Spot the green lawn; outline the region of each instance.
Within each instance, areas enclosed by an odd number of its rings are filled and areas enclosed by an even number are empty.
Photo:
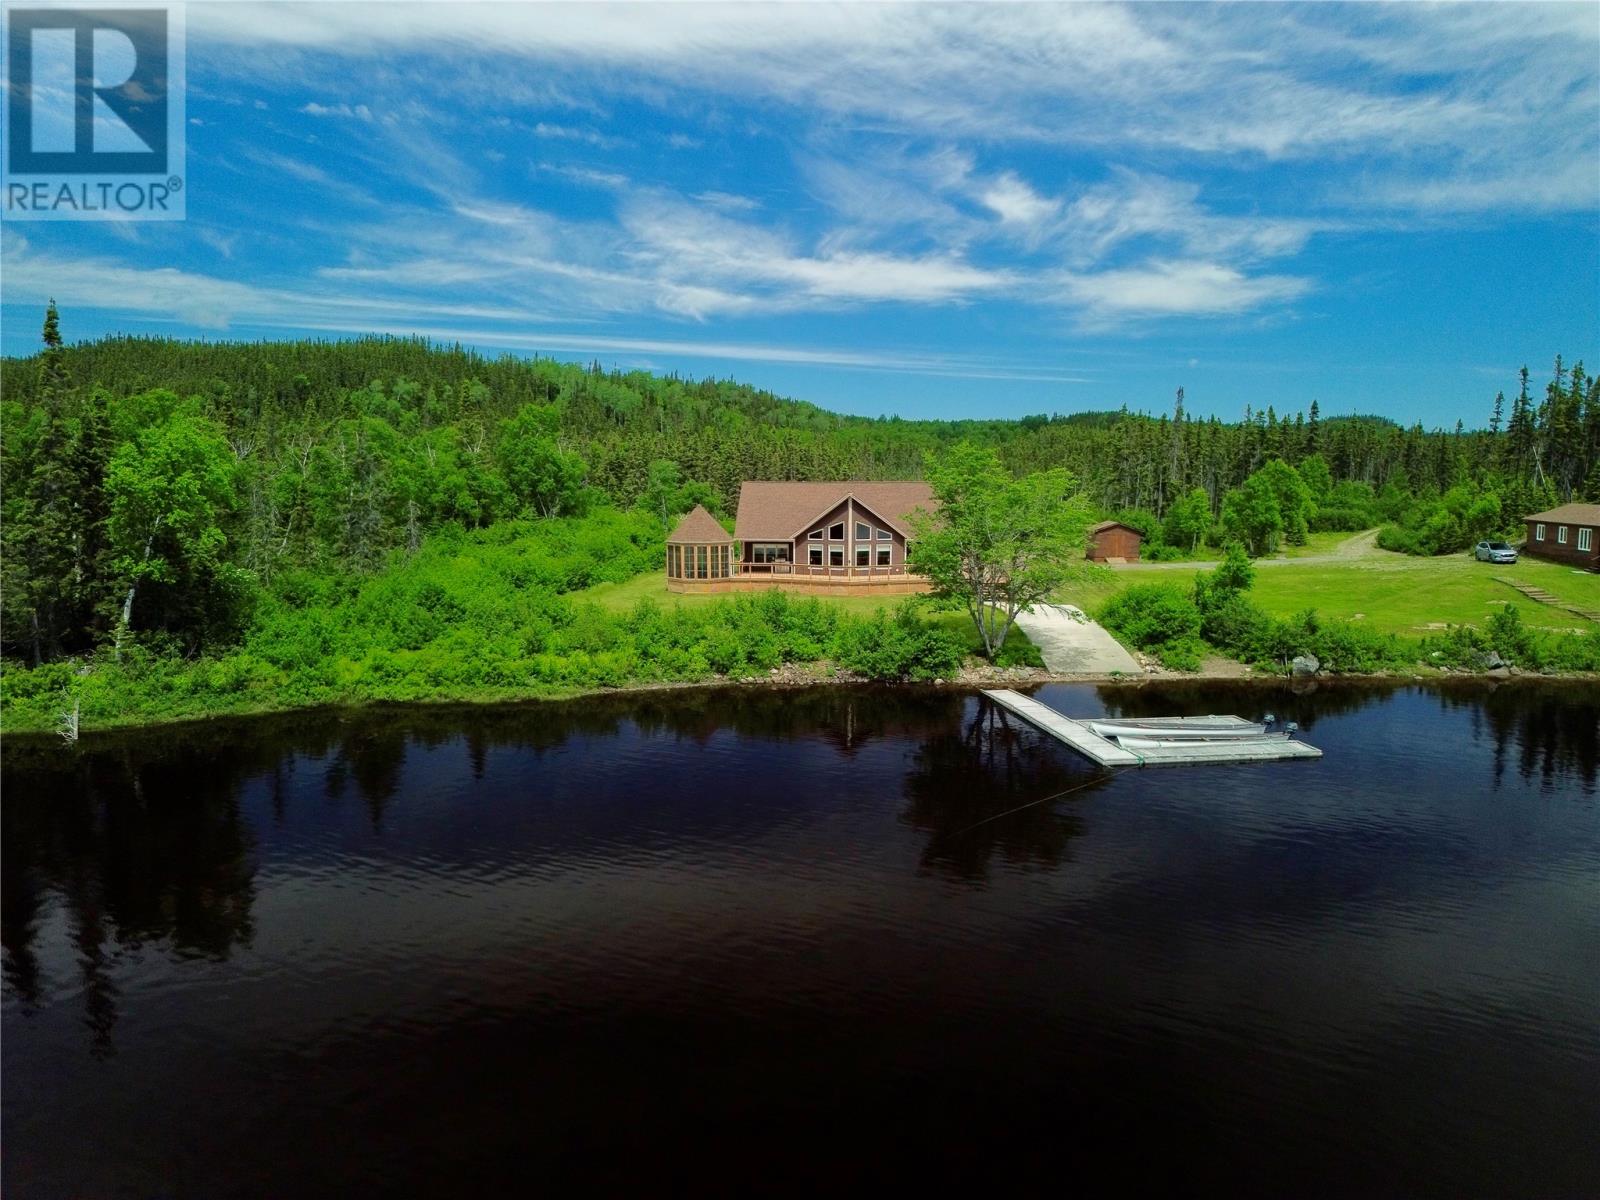
[[[1548,605],[1538,604],[1495,580],[1499,576],[1538,586],[1569,603],[1600,610],[1600,576],[1528,558],[1508,567],[1479,563],[1464,554],[1425,559],[1378,551],[1371,556],[1334,564],[1285,564],[1259,567],[1251,598],[1268,613],[1286,617],[1313,607],[1323,616],[1364,622],[1382,630],[1418,637],[1446,624],[1479,624],[1505,602],[1515,603],[1526,624],[1551,628],[1596,630],[1595,624]],[[1098,567],[1082,582],[1064,591],[1062,598],[1093,612],[1111,596],[1136,583],[1160,583],[1187,588],[1193,583],[1190,572],[1122,571]]]
[[[1258,568],[1252,598],[1265,611],[1284,618],[1311,607],[1325,617],[1359,621],[1380,630],[1416,637],[1435,631],[1447,624],[1479,624],[1506,602],[1516,603],[1526,625],[1596,632],[1596,624],[1551,606],[1535,603],[1495,579],[1499,576],[1537,585],[1569,603],[1600,610],[1600,576],[1526,558],[1509,567],[1480,563],[1463,554],[1426,559],[1375,550],[1371,555],[1339,563],[1286,563]],[[1094,613],[1112,596],[1138,582],[1189,588],[1194,577],[1190,571],[1140,571],[1088,566],[1082,579],[1065,589],[1059,598]],[[663,604],[701,605],[724,597],[704,594],[679,595],[667,591],[662,573],[652,571],[621,584],[602,584],[573,594],[573,598],[592,600],[611,610],[626,610],[647,596]],[[847,596],[819,598],[847,612],[865,613],[899,604],[900,597]],[[966,613],[946,611],[929,615],[966,639],[975,653],[979,640]],[[1312,544],[1325,554],[1351,534],[1316,535]]]
[[[627,611],[643,599],[652,599],[663,605],[700,605],[726,599],[739,593],[674,593],[667,590],[663,571],[653,571],[619,584],[604,583],[569,594],[574,601],[592,601],[611,611]],[[897,596],[867,596],[851,595],[842,597],[822,596],[817,598],[844,611],[861,614],[869,613],[878,608],[893,609],[903,597]]]
[[[1306,545],[1301,546],[1281,545],[1279,556],[1292,559],[1332,554],[1337,551],[1340,545],[1358,535],[1341,531],[1333,532],[1317,532],[1308,534]]]

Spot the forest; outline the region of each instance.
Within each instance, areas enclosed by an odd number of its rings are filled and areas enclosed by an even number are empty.
[[[1600,499],[1600,383],[1558,358],[1541,393],[1524,368],[1511,393],[1484,401],[1483,427],[1424,430],[1376,416],[1322,419],[1314,400],[1305,411],[1251,411],[1238,423],[1187,417],[1181,388],[1169,414],[1110,411],[1001,420],[931,421],[843,416],[729,380],[680,378],[476,352],[409,339],[228,343],[125,337],[68,345],[52,304],[37,355],[5,359],[0,421],[1,647],[9,668],[57,663],[186,660],[262,645],[286,613],[327,614],[360,602],[380,621],[382,580],[405,564],[464,545],[507,587],[548,605],[590,584],[655,568],[667,525],[696,501],[730,516],[741,479],[920,478],[929,454],[965,442],[992,449],[1014,475],[1064,468],[1077,478],[1094,510],[1142,528],[1150,557],[1186,558],[1201,541],[1263,554],[1316,530],[1381,528],[1380,545],[1414,554],[1451,553],[1486,535],[1516,531],[1521,514],[1571,499]],[[408,598],[393,622],[431,611],[426,596]],[[553,652],[535,637],[516,658]]]

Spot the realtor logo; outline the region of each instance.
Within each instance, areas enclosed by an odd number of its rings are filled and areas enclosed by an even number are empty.
[[[182,7],[127,4],[93,7],[7,8],[5,27],[6,102],[4,178],[0,183],[0,212],[6,220],[171,220],[184,218],[184,48]]]

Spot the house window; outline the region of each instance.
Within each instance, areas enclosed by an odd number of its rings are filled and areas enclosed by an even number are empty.
[[[877,551],[877,565],[882,566],[887,566],[891,565],[891,548],[887,547],[879,547]]]
[[[872,537],[872,529],[868,524],[861,522],[857,522],[855,526],[855,539],[858,541],[869,541]]]
[[[856,549],[855,564],[858,567],[866,567],[870,566],[870,549],[864,547]]]
[[[828,536],[830,540],[839,541],[843,541],[845,537],[845,526],[843,522],[839,522],[830,526],[828,532]]]
[[[809,550],[809,556],[808,561],[810,566],[819,566],[823,565],[823,551],[821,547],[811,547]]]
[[[1565,545],[1568,540],[1568,526],[1562,525],[1557,528],[1557,540],[1558,544]]]
[[[823,536],[823,530],[819,528],[810,532],[807,537],[812,540],[822,540]]]
[[[753,547],[753,561],[757,563],[785,563],[789,562],[790,547],[786,544],[758,544]]]
[[[889,530],[880,528],[876,532],[877,539],[884,541],[892,540],[892,534]]]
[[[1577,550],[1586,552],[1590,550],[1592,545],[1592,529],[1587,528],[1580,528],[1577,535]]]
[[[844,551],[841,549],[831,549],[829,552],[829,565],[832,567],[842,567],[844,564]]]
[[[1535,540],[1542,542],[1546,539],[1546,526],[1542,523],[1537,523],[1535,529]]]
[[[696,577],[702,579],[708,578],[708,555],[706,546],[698,546],[696,550]]]

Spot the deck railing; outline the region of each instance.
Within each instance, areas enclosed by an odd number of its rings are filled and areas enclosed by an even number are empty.
[[[803,563],[775,562],[734,563],[734,576],[777,576],[801,578],[862,580],[867,581],[877,580],[886,582],[916,575],[904,563],[881,566],[815,566]]]

